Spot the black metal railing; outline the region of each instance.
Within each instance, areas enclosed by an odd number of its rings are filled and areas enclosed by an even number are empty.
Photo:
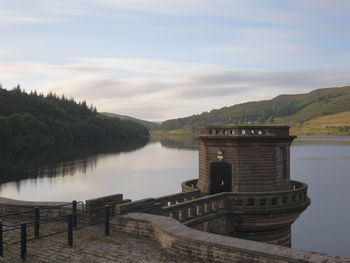
[[[104,206],[87,210],[83,208],[79,211],[77,211],[77,204],[78,202],[74,201],[69,205],[72,205],[72,209],[71,213],[66,214],[50,218],[40,219],[40,208],[35,208],[30,211],[25,211],[17,213],[13,213],[10,215],[19,215],[23,213],[34,212],[34,220],[13,225],[5,224],[0,220],[0,257],[4,257],[4,244],[9,245],[13,245],[20,244],[20,257],[22,260],[26,260],[27,250],[27,242],[36,239],[56,235],[62,233],[67,232],[67,243],[69,247],[73,247],[73,238],[74,230],[83,229],[81,228],[104,223],[104,235],[108,236],[110,233],[110,227],[109,225],[111,216],[112,206],[108,204]],[[44,234],[40,233],[40,226],[59,221],[66,221],[66,228],[61,229]],[[101,210],[104,210],[104,218],[92,222],[82,223],[78,226],[78,217],[82,217]],[[4,234],[11,231],[15,232],[19,230],[19,238],[14,240],[6,241],[4,239]],[[33,226],[33,236],[28,238],[28,228]],[[12,235],[17,236],[18,232]],[[45,209],[51,209],[49,208],[42,208]]]
[[[81,206],[81,210],[84,211],[85,206],[83,202],[74,200],[72,202],[58,205],[41,207],[34,207],[31,209],[26,210],[13,213],[9,213],[0,215],[0,218],[3,222],[3,219],[11,217],[20,218],[24,216],[25,215],[34,214],[34,218],[40,218],[40,212],[42,212],[60,208],[69,207],[70,205],[72,213],[75,214],[77,211],[78,204],[82,205]],[[3,223],[4,227],[5,226],[11,227],[11,224],[7,224]],[[69,211],[68,208],[65,212]]]

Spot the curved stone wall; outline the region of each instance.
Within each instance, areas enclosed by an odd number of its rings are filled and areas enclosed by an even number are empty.
[[[311,252],[258,242],[223,236],[204,232],[189,228],[172,218],[142,213],[130,213],[120,217],[117,222],[116,226],[117,230],[156,240],[160,245],[171,253],[182,256],[196,258],[209,262],[229,263],[242,262],[256,262],[285,263],[290,262],[297,263],[314,263],[325,262],[329,263],[348,262],[345,258],[334,257],[319,253]]]

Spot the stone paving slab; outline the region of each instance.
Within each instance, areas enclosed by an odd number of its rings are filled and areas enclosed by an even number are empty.
[[[111,230],[110,236],[104,236],[104,225],[95,225],[74,231],[74,247],[68,247],[67,242],[67,233],[63,233],[51,236],[28,241],[27,246],[27,260],[23,262],[20,258],[20,245],[4,245],[4,258],[0,258],[0,262],[17,263],[15,262],[42,263],[80,262],[89,263],[110,263],[114,262],[129,263],[144,263],[149,262],[160,263],[164,262],[171,263],[196,263],[202,262],[187,258],[177,257],[169,254],[164,250],[155,242],[149,239],[145,239]]]

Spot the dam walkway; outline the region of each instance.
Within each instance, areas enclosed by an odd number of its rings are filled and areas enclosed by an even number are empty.
[[[15,262],[42,263],[62,263],[69,262],[73,263],[77,262],[92,263],[110,263],[114,262],[129,263],[135,262],[144,263],[148,262],[161,263],[178,263],[182,262],[186,263],[203,262],[201,261],[196,261],[182,257],[171,255],[163,249],[154,241],[115,231],[111,229],[109,236],[104,236],[104,225],[96,225],[74,231],[74,246],[70,248],[67,244],[67,233],[62,233],[57,235],[35,239],[27,243],[27,256],[25,261],[20,259],[20,244],[9,246],[4,243],[4,257],[0,258],[0,262],[17,263]],[[61,228],[61,222],[50,226],[51,230],[54,227]]]

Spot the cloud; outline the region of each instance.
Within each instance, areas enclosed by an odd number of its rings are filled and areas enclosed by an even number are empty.
[[[180,0],[101,0],[87,0],[90,4],[100,8],[111,8],[115,10],[120,10],[134,12],[141,12],[153,14],[158,14],[182,16],[212,16],[229,17],[237,19],[253,21],[275,22],[278,21],[290,21],[301,20],[301,14],[291,12],[287,9],[280,9],[268,7],[264,7],[261,3],[261,1],[253,0],[242,1],[238,0],[220,0],[212,1],[200,0],[196,1]]]
[[[251,70],[239,70],[216,65],[193,63],[186,63],[156,60],[120,58],[88,58],[61,65],[33,62],[0,62],[1,82],[3,87],[10,88],[18,83],[27,90],[36,90],[46,93],[51,90],[60,95],[72,96],[80,100],[85,100],[97,106],[99,111],[108,111],[153,120],[159,120],[190,115],[217,108],[251,100],[269,99],[282,93],[302,93],[318,88],[348,85],[350,81],[349,73],[338,71],[285,71]]]
[[[0,57],[6,57],[12,54],[14,53],[8,51],[2,50],[0,50]]]
[[[52,18],[38,17],[33,16],[17,15],[4,15],[0,14],[0,24],[31,24],[48,23],[55,22],[56,20]]]
[[[31,21],[36,21],[28,18],[38,18],[37,22],[41,21],[41,17],[49,14],[50,16],[60,20],[64,17],[85,16],[95,16],[112,17],[122,19],[139,19],[134,14],[166,15],[179,16],[198,16],[221,17],[228,17],[240,20],[271,22],[290,22],[302,19],[300,14],[290,11],[286,8],[279,8],[263,5],[259,0],[248,0],[244,1],[238,0],[218,0],[214,1],[200,0],[195,1],[181,0],[77,0],[73,1],[63,0],[35,0],[30,0],[25,13],[34,13],[38,16],[26,17]],[[13,7],[22,3],[17,0],[13,0],[14,4],[8,3],[6,4]],[[17,20],[12,18],[7,21],[21,21],[20,16]],[[18,14],[11,13],[10,16],[17,16]],[[43,18],[43,22],[48,18]],[[13,10],[12,7],[7,10]]]
[[[313,52],[306,46],[300,43],[303,36],[303,32],[296,30],[266,28],[244,27],[239,29],[235,30],[235,36],[232,41],[232,44],[224,44],[205,46],[200,47],[197,51],[201,54],[227,55],[232,57],[237,61],[245,61],[246,63],[263,62],[282,62],[303,60],[308,59],[313,56]]]

